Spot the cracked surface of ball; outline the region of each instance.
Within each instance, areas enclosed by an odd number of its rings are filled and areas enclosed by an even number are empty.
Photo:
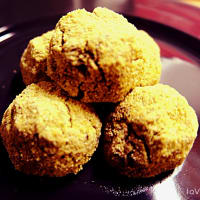
[[[77,173],[81,170],[83,165],[90,159],[97,147],[99,139],[101,127],[101,122],[94,112],[92,108],[85,104],[65,97],[60,89],[51,83],[47,82],[39,82],[41,83],[29,85],[10,105],[4,114],[0,130],[3,142],[9,154],[9,156],[16,169],[27,174],[43,176],[64,176],[70,173]]]
[[[20,62],[20,66],[23,79],[24,83],[27,85],[41,81],[49,80],[45,72],[47,67],[47,56],[49,52],[49,45],[53,32],[53,30],[36,37],[29,41],[27,47],[24,51],[21,58]]]
[[[172,169],[182,164],[189,152],[197,135],[198,121],[195,112],[188,104],[185,98],[179,94],[176,90],[166,85],[158,84],[154,86],[137,87],[118,105],[113,113],[109,117],[106,124],[104,132],[104,148],[107,161],[122,174],[131,177],[135,177],[139,178],[144,177],[151,177]]]
[[[148,34],[143,31],[137,30],[134,25],[128,22],[123,16],[105,8],[97,7],[92,13],[82,9],[75,10],[62,17],[57,24],[50,45],[50,53],[47,60],[47,72],[48,76],[63,88],[70,95],[84,102],[118,102],[124,99],[124,98],[131,89],[137,86],[153,85],[159,82],[161,69],[160,56],[160,52],[159,48],[152,38]]]

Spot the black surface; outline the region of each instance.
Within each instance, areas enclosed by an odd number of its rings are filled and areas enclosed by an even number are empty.
[[[101,0],[47,0],[1,0],[0,3],[0,27],[2,26],[6,26],[12,24],[21,23],[43,17],[48,16],[54,16],[61,13],[65,13],[69,11],[71,11],[78,8],[84,8],[91,11],[92,10],[96,7],[99,6],[106,7],[111,9],[115,11],[126,13],[130,13],[134,10],[133,9],[134,0],[125,0],[122,2],[114,0],[107,0],[109,1]]]
[[[0,144],[0,200],[33,199],[47,199],[52,200],[57,199],[61,200],[68,199],[116,199],[144,199],[146,200],[154,198],[154,187],[173,174],[173,171],[162,174],[154,178],[141,180],[137,179],[128,179],[118,175],[106,165],[101,153],[101,147],[97,151],[90,162],[85,165],[84,169],[77,175],[71,175],[61,178],[57,178],[35,177],[27,176],[15,171],[2,144]],[[30,39],[52,29],[61,15],[56,16],[47,17],[9,27],[7,31],[0,33],[0,38],[8,34],[13,33],[12,37],[0,43],[0,120],[5,110],[17,94],[21,92],[25,86],[22,81],[19,66],[19,61],[22,53]],[[133,23],[140,28],[145,30],[156,38],[177,48],[184,55],[192,58],[197,64],[199,61],[199,42],[198,40],[176,30],[150,21],[138,18],[128,17],[129,21]],[[194,157],[200,156],[197,147],[199,140],[198,138],[196,145],[187,160],[184,168],[180,171],[177,179],[179,183],[185,191],[184,180],[187,184],[188,178],[187,170],[191,168],[196,160]],[[193,169],[194,172],[191,171],[191,176],[196,174],[199,169]],[[111,108],[108,103],[108,108]],[[107,108],[100,108],[106,110]]]

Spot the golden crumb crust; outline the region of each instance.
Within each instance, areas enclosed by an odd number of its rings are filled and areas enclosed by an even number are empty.
[[[100,135],[101,127],[101,122],[91,107],[83,103],[65,97],[65,94],[53,84],[49,82],[39,82],[41,83],[29,85],[10,105],[4,114],[1,127],[1,134],[5,146],[9,154],[9,156],[16,169],[25,173],[42,176],[64,176],[70,173],[77,173],[81,170],[83,165],[90,159],[97,147]]]
[[[49,53],[49,45],[53,32],[53,30],[46,33],[45,33],[40,36],[36,37],[29,41],[27,48],[24,51],[21,58],[20,62],[20,66],[23,79],[24,83],[27,85],[41,81],[49,80],[45,73],[47,66],[47,56]]]
[[[99,7],[94,9],[92,13],[88,12],[84,9],[80,9],[70,12],[61,18],[57,24],[50,43],[50,51],[47,60],[47,75],[66,91],[70,96],[75,97],[84,102],[118,102],[122,100],[133,87],[140,86],[153,85],[159,82],[161,70],[160,53],[159,47],[149,35],[143,31],[138,30],[121,15],[114,12],[108,9]]]
[[[110,164],[118,169],[120,173],[130,177],[149,177],[154,176],[162,172],[173,169],[181,164],[188,154],[197,135],[198,125],[197,117],[193,109],[188,104],[185,98],[179,94],[176,90],[166,85],[158,84],[154,86],[137,87],[118,105],[113,113],[109,117],[105,126],[104,135],[104,148],[106,158]]]

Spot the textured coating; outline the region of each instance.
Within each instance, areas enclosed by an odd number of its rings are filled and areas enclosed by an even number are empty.
[[[137,87],[118,105],[113,113],[109,117],[104,130],[104,147],[106,160],[122,174],[131,177],[149,177],[154,176],[166,171],[173,169],[181,164],[189,153],[197,134],[198,126],[198,121],[195,112],[188,104],[185,98],[179,94],[176,90],[166,85],[158,84],[154,86]]]
[[[47,75],[72,96],[84,102],[118,102],[124,99],[124,98],[131,89],[137,86],[153,85],[159,82],[161,69],[160,56],[159,47],[147,33],[138,30],[122,16],[108,9],[98,7],[91,13],[83,9],[79,9],[71,12],[61,18],[57,24],[50,45],[50,52],[47,61]]]
[[[16,169],[25,173],[42,176],[64,176],[70,173],[77,173],[82,169],[82,165],[86,163],[91,157],[97,147],[101,129],[101,122],[94,112],[92,108],[85,104],[71,99],[68,99],[63,95],[61,90],[51,83],[47,82],[41,82],[37,84],[31,84],[12,102],[4,114],[1,127],[1,134],[5,146],[9,154],[9,156]]]
[[[49,80],[50,79],[46,76],[45,72],[47,68],[47,56],[49,53],[49,45],[53,32],[53,30],[36,37],[29,41],[27,48],[24,51],[21,58],[20,62],[20,66],[23,79],[24,83],[27,85],[41,81]]]

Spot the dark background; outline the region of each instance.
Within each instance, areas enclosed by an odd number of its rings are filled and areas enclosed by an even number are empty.
[[[79,8],[86,8],[87,10],[91,10],[97,6],[104,6],[113,9],[113,10],[125,13],[131,12],[133,3],[135,1],[131,0],[106,0],[108,1],[102,0],[66,0],[12,0],[1,0],[0,11],[0,27],[2,26],[19,23],[30,20],[38,18],[45,16],[51,16],[59,14],[64,14],[68,12],[69,11]]]
[[[7,27],[1,28],[1,27],[16,24],[22,23],[28,21],[39,18],[44,17],[54,16],[60,14],[65,14],[69,11],[79,8],[84,8],[89,11],[93,10],[96,6],[106,7],[118,12],[129,15],[133,16],[137,16],[164,24],[177,29],[191,35],[196,38],[200,39],[200,25],[199,21],[200,11],[200,1],[196,0],[195,3],[196,6],[192,6],[194,1],[186,0],[0,0],[0,33]]]

